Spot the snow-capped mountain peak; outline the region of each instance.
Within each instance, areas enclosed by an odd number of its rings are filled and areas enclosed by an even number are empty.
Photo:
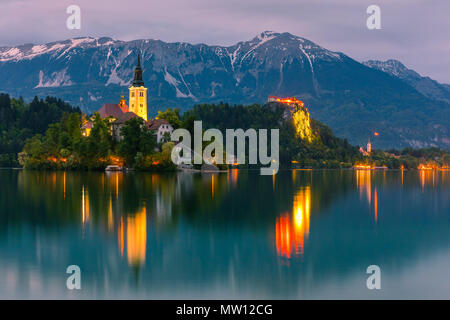
[[[450,103],[450,85],[446,84],[442,84],[428,77],[422,77],[420,74],[413,70],[408,68],[398,60],[390,59],[385,61],[369,60],[361,63],[371,68],[379,70],[402,80],[410,85],[424,95],[433,99],[438,100],[445,101]]]
[[[24,59],[32,59],[38,56],[46,54],[51,54],[60,56],[65,54],[75,48],[86,48],[112,45],[121,41],[113,40],[112,38],[104,37],[100,38],[86,37],[79,37],[81,38],[76,38],[44,44],[26,44],[15,47],[0,47],[0,62],[11,61],[18,61]]]
[[[369,60],[362,63],[365,65],[377,69],[390,74],[394,76],[402,78],[409,77],[415,77],[417,78],[421,76],[413,70],[409,69],[403,64],[399,61],[394,59],[390,59],[385,61],[373,60]]]
[[[246,41],[242,41],[230,46],[211,46],[204,44],[190,44],[185,42],[169,43],[159,40],[144,39],[124,41],[102,38],[83,37],[43,44],[26,44],[21,46],[0,48],[0,91],[29,100],[36,96],[57,96],[89,113],[100,108],[103,103],[115,103],[120,97],[120,92],[126,91],[132,79],[138,53],[141,53],[144,82],[148,90],[149,113],[155,113],[155,108],[173,107],[186,108],[196,103],[226,101],[233,103],[250,103],[267,101],[268,95],[295,96],[304,100],[313,116],[331,125],[336,132],[356,143],[367,141],[367,132],[374,123],[383,123],[387,112],[420,106],[414,113],[421,120],[436,114],[428,136],[438,137],[434,144],[439,145],[448,145],[448,139],[445,109],[433,102],[424,107],[424,97],[416,91],[433,98],[439,93],[442,100],[449,101],[448,93],[429,78],[420,78],[417,83],[400,80],[405,71],[409,74],[417,74],[397,62],[371,63],[382,67],[385,72],[390,71],[391,75],[367,67],[341,53],[329,50],[307,39],[285,32],[264,31]],[[412,134],[416,127],[400,128],[398,123],[388,122],[383,128],[372,128],[379,130],[383,129],[386,137],[397,137],[408,130],[408,136],[400,139],[423,141],[427,139],[423,133]],[[362,120],[356,127],[357,132],[349,131],[347,124]],[[414,103],[401,104],[405,96]],[[389,104],[389,110],[382,107]]]

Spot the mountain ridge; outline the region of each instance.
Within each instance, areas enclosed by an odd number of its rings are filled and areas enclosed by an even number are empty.
[[[430,98],[443,101],[450,103],[450,85],[436,81],[427,76],[422,76],[414,70],[407,68],[404,64],[397,60],[393,59],[389,59],[384,61],[376,60],[370,60],[362,62],[365,65],[387,73],[399,78],[405,81],[424,95]]]
[[[175,107],[185,110],[200,102],[211,103],[223,101],[239,104],[264,103],[269,95],[294,96],[306,102],[313,117],[329,125],[337,135],[347,138],[354,144],[364,145],[374,130],[382,133],[374,143],[380,147],[427,146],[450,147],[447,116],[449,103],[437,100],[422,93],[410,83],[394,75],[360,63],[343,53],[329,50],[307,39],[290,34],[265,31],[251,39],[228,46],[193,44],[182,42],[167,43],[161,40],[144,39],[128,41],[117,40],[107,37],[81,37],[42,45],[28,44],[16,47],[0,47],[0,90],[29,100],[35,95],[41,96],[48,95],[60,97],[87,112],[97,110],[104,103],[118,101],[121,91],[126,91],[131,81],[137,53],[141,53],[145,84],[149,89],[149,114],[155,114],[157,109]]]

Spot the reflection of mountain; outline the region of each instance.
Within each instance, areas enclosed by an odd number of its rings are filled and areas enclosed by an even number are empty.
[[[103,296],[134,294],[151,297],[181,297],[189,291],[192,297],[232,297],[236,295],[247,297],[295,297],[331,280],[364,271],[368,265],[375,263],[388,271],[393,265],[396,272],[445,248],[450,239],[448,184],[448,172],[430,172],[310,171],[282,171],[274,179],[250,172],[234,170],[227,174],[206,175],[188,174],[59,173],[0,171],[0,200],[3,205],[0,216],[0,271],[15,270],[17,277],[31,278],[30,270],[38,270],[32,277],[41,279],[43,284],[70,264],[79,264],[85,274],[87,293]],[[134,274],[139,267],[139,275]]]

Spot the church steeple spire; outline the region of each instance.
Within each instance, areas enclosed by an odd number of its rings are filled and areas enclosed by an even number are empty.
[[[129,111],[134,113],[142,118],[147,121],[147,88],[145,88],[144,83],[142,76],[143,72],[141,67],[140,54],[138,54],[136,67],[134,71],[134,78],[132,84],[129,88]]]
[[[132,83],[132,86],[141,87],[139,86],[144,86],[144,83],[142,78],[142,74],[143,72],[140,63],[140,54],[138,54],[137,63],[137,64],[134,71],[134,79]]]

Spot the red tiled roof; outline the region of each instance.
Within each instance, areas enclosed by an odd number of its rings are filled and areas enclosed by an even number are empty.
[[[158,130],[158,129],[161,125],[168,124],[170,124],[164,119],[154,119],[147,122],[147,127],[151,130]]]
[[[125,104],[121,106],[120,104],[118,105],[122,112],[125,113],[129,112],[129,108],[128,105]]]
[[[92,122],[89,121],[87,122],[83,125],[81,129],[92,129],[93,125]]]
[[[118,124],[122,124],[129,120],[133,118],[138,117],[135,113],[131,112],[126,112],[117,118],[117,120],[113,123]]]
[[[120,116],[124,114],[118,104],[104,104],[98,111],[102,119],[112,116],[114,118],[118,119]]]

